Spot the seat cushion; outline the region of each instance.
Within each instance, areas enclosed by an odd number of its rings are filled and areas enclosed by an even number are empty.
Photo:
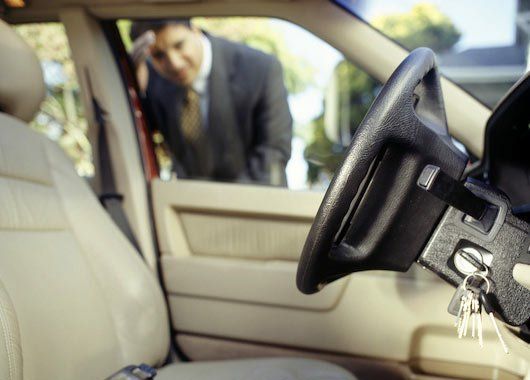
[[[276,358],[270,359],[235,360],[229,361],[184,363],[168,365],[159,370],[156,380],[303,380],[355,380],[355,377],[345,370],[335,365],[323,361],[296,358]]]

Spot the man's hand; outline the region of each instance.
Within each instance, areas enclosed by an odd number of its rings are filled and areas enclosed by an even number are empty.
[[[154,44],[156,37],[153,31],[149,30],[144,33],[137,38],[133,43],[133,48],[131,54],[131,58],[136,69],[137,79],[139,87],[142,92],[146,92],[148,81],[148,70],[146,60],[150,54],[150,47]]]

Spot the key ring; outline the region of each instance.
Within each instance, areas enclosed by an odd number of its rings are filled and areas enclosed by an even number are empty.
[[[486,294],[488,294],[490,292],[491,284],[487,276],[479,272],[475,272],[466,276],[463,283],[464,290],[469,290],[467,289],[469,278],[471,278],[477,276],[484,280],[487,286],[486,287]]]

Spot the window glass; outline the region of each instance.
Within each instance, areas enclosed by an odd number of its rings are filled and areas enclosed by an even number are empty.
[[[337,0],[337,2],[351,10],[383,33],[394,39],[409,50],[425,45],[435,51],[442,73],[482,102],[491,108],[495,105],[512,85],[528,70],[528,50],[530,27],[530,0],[428,0],[408,0],[404,1],[384,0]]]
[[[35,23],[13,26],[16,30],[34,50],[40,60],[43,71],[46,88],[46,96],[39,111],[29,126],[34,129],[44,134],[53,140],[58,142],[75,164],[79,176],[90,177],[94,175],[94,170],[91,145],[87,137],[87,124],[81,102],[79,86],[66,35],[63,25],[59,23]]]
[[[259,144],[268,135],[282,136],[293,134],[289,141],[281,141],[282,146],[290,146],[291,150],[287,164],[280,169],[287,179],[283,185],[296,190],[325,190],[349,143],[352,133],[361,120],[378,91],[381,85],[345,60],[340,52],[302,28],[282,20],[268,18],[192,18],[191,25],[213,41],[213,55],[210,78],[214,78],[220,60],[214,56],[221,51],[215,47],[221,45],[216,38],[242,44],[275,57],[282,67],[284,93],[271,90],[271,87],[278,86],[266,61],[257,59],[256,67],[261,67],[264,72],[253,72],[247,83],[238,83],[238,73],[250,70],[245,66],[245,52],[240,53],[240,66],[232,67],[233,61],[227,58],[226,68],[231,81],[223,94],[230,99],[231,106],[235,108],[237,133],[240,133],[232,138],[245,138],[251,142],[244,147],[247,155],[279,157]],[[169,45],[153,48],[146,58],[152,74],[153,68],[166,73],[166,78],[183,87],[176,72],[181,66],[185,69],[193,66],[193,55],[186,56],[186,41],[164,41],[178,44],[179,53],[173,53]],[[180,128],[175,125],[167,126],[166,132],[160,131],[165,126],[155,126],[155,147],[158,147],[159,166],[162,166],[161,177],[169,178],[167,171],[183,164],[178,159],[165,160],[166,165],[160,165],[160,157],[164,157],[163,144],[158,144],[163,139],[168,155],[175,155],[175,137],[171,137],[171,128]],[[121,20],[117,23],[125,45],[138,69],[137,47],[145,30],[134,36],[137,27],[134,23],[131,31],[131,20]],[[280,104],[284,101],[292,118],[290,134],[284,131],[287,129],[259,123],[264,118],[285,112]],[[214,90],[208,91],[210,110],[215,109],[217,102],[227,107],[225,100]],[[174,99],[168,105],[154,106],[151,113],[165,114],[174,112]],[[227,181],[273,184],[258,178],[228,178]],[[161,33],[155,22],[149,26],[156,31],[155,40]],[[150,96],[150,82],[146,87],[145,98]],[[256,100],[270,89],[271,96]],[[286,118],[275,118],[273,122],[281,124]],[[242,166],[251,167],[254,163],[250,159]],[[236,108],[254,107],[250,112]],[[226,51],[227,56],[233,56],[229,46]],[[222,176],[203,179],[223,180]],[[254,80],[254,77],[264,76],[266,80]],[[219,146],[224,144],[216,140],[213,143]],[[217,125],[208,125],[206,128],[217,128]],[[168,101],[168,96],[164,96],[163,103]],[[195,88],[194,80],[190,86]]]

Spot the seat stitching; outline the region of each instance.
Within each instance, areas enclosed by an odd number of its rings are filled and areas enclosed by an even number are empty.
[[[3,178],[16,181],[27,182],[37,185],[44,186],[44,187],[53,188],[53,184],[48,182],[41,181],[34,179],[15,175],[7,173],[0,171],[0,178]]]
[[[9,338],[7,323],[5,320],[5,316],[4,313],[0,312],[0,322],[2,325],[2,329],[4,337],[4,343],[6,350],[8,358],[9,375],[10,379],[13,379],[14,368],[13,361],[14,361],[12,356],[13,354],[11,350],[13,347],[11,340]],[[7,309],[4,304],[0,304],[0,306],[3,311],[7,311]]]
[[[42,227],[44,228],[31,228],[19,227],[21,228],[15,227],[11,228],[7,227],[1,227],[0,225],[0,231],[3,232],[38,232],[36,233],[43,232],[62,232],[70,230],[66,227],[48,228]]]
[[[28,231],[45,229],[47,228],[29,227],[24,228],[24,226],[38,225],[43,223],[38,223],[38,218],[35,218],[30,211],[24,198],[20,203],[16,202],[19,189],[14,189],[15,185],[20,186],[20,189],[24,189],[23,193],[29,190],[39,191],[41,192],[45,190],[41,189],[33,189],[32,186],[41,186],[45,188],[47,192],[51,192],[57,199],[58,197],[52,186],[44,185],[29,181],[29,182],[24,181],[17,178],[9,177],[0,177],[0,182],[5,181],[5,187],[13,200],[17,205],[11,212],[11,218],[8,217],[6,221],[0,221],[0,230],[30,230]],[[65,223],[62,221],[64,223],[57,223],[55,228],[48,228],[46,229],[54,230],[64,228],[60,225]],[[22,214],[30,215],[28,219],[22,217]],[[23,185],[17,185],[17,182],[21,182]],[[9,219],[13,219],[10,222]]]

